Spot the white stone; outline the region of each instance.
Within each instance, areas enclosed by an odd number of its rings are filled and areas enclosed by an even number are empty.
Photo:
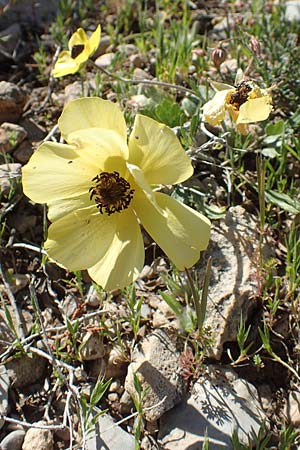
[[[23,441],[24,441],[25,431],[23,430],[17,430],[10,432],[0,443],[0,449],[3,450],[21,450]]]
[[[148,389],[149,390],[143,402],[144,414],[147,421],[152,421],[156,420],[166,411],[170,409],[181,400],[185,391],[185,384],[180,374],[178,363],[180,355],[175,344],[163,330],[157,330],[142,340],[140,346],[136,346],[133,352],[132,357],[133,362],[129,365],[127,376],[125,382],[125,390],[132,396],[137,395],[134,384],[134,373],[138,374],[143,390]],[[150,407],[151,409],[145,410]]]
[[[291,391],[289,394],[286,406],[284,412],[288,423],[289,423],[295,427],[299,427],[300,423],[300,392],[298,391]]]
[[[214,343],[210,351],[210,356],[218,360],[221,358],[224,343],[236,341],[241,315],[245,321],[254,309],[255,303],[253,299],[257,290],[257,281],[255,277],[257,270],[257,245],[259,239],[255,220],[240,205],[229,209],[225,218],[212,227],[210,243],[205,255],[212,257],[212,265],[206,315],[204,326],[211,328]]]
[[[6,369],[4,366],[0,366],[0,414],[5,415],[7,414],[8,410],[8,399],[9,379]],[[0,429],[4,426],[4,422],[1,418],[0,421]]]
[[[135,450],[135,441],[133,436],[128,433],[119,426],[115,424],[113,419],[107,414],[102,414],[98,419],[95,429],[91,434],[86,444],[86,450],[119,450],[123,449],[130,450]]]
[[[33,428],[29,428],[27,432],[23,443],[22,450],[53,450],[54,441],[53,437],[53,433],[47,429]],[[43,422],[37,422],[35,425],[39,424],[44,425]]]
[[[239,379],[232,369],[221,369],[211,367],[208,373],[197,381],[188,400],[178,405],[161,417],[159,437],[165,450],[180,450],[190,448],[201,448],[206,436],[209,440],[209,450],[232,449],[231,437],[235,429],[239,439],[243,444],[248,444],[248,438],[251,437],[252,432],[257,433],[261,425],[266,418],[257,399],[258,395],[255,387],[244,380]],[[229,382],[227,375],[234,380]]]
[[[295,21],[300,21],[300,1],[298,0],[290,0],[292,1],[287,1],[285,5],[285,19],[290,22]]]

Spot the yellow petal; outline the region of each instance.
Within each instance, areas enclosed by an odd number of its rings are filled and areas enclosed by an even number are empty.
[[[90,200],[90,194],[89,192],[72,198],[61,199],[53,201],[47,203],[48,211],[47,215],[50,221],[52,222],[56,221],[65,216],[78,209],[81,209],[90,205],[95,205],[95,202]]]
[[[86,98],[82,98],[69,102],[64,109],[58,121],[59,128],[64,138],[68,141],[68,135],[75,131],[88,128],[105,128],[119,133],[123,140],[127,141],[126,128],[126,124],[122,113],[118,106],[112,102],[95,97],[88,97]]]
[[[229,90],[234,89],[234,87],[230,85],[224,83],[218,82],[211,80],[210,79],[210,83],[213,88],[216,92],[218,91],[225,90]]]
[[[133,211],[129,209],[124,211],[119,214],[115,214],[117,223],[116,233],[113,240],[104,257],[92,267],[88,268],[89,276],[106,290],[112,290],[118,288],[122,288],[130,284],[136,280],[144,264],[144,245],[139,225],[136,217]]]
[[[101,36],[101,29],[99,24],[98,26],[94,32],[92,34],[88,40],[87,44],[88,46],[89,56],[92,56],[97,49],[99,45]]]
[[[72,35],[68,43],[68,47],[70,51],[72,50],[73,46],[78,45],[85,45],[88,39],[85,30],[82,28],[78,28]]]
[[[154,193],[156,202],[158,206],[153,205],[143,193],[137,192],[132,201],[132,206],[135,210],[142,224],[148,232],[179,270],[183,270],[190,267],[196,263],[200,255],[200,251],[206,249],[210,235],[210,221],[201,214],[189,207],[162,193]]]
[[[57,78],[57,77],[61,77],[69,74],[73,74],[77,72],[78,71],[80,67],[80,63],[72,58],[71,57],[70,52],[66,51],[62,51],[59,56],[57,61],[52,71],[52,75]]]
[[[129,163],[140,167],[143,172],[145,177],[149,184],[175,184],[183,181],[190,177],[193,173],[193,169],[190,160],[183,149],[178,139],[170,128],[148,117],[138,114],[135,119],[134,126],[129,139]]]
[[[143,173],[141,169],[138,167],[127,163],[127,165],[128,169],[132,176],[133,177],[129,181],[133,188],[138,192],[142,192],[143,195],[147,197],[148,201],[153,204],[154,208],[156,206],[156,202],[155,200],[154,193],[151,188],[151,187],[145,178]]]
[[[264,96],[257,98],[250,99],[248,100],[240,106],[238,119],[237,120],[237,124],[244,124],[253,122],[257,122],[265,120],[269,117],[269,115],[272,110],[272,106],[270,103],[271,100],[269,95],[264,95]]]
[[[32,156],[27,164],[23,167],[22,174],[23,189],[25,194],[32,200],[38,203],[45,203],[63,198],[70,198],[87,193],[91,185],[91,180],[97,173],[94,166],[81,158],[72,146],[51,142],[44,142]]]
[[[226,97],[232,92],[234,92],[234,89],[225,89],[217,92],[212,100],[208,101],[203,107],[203,120],[213,126],[220,124],[224,119],[226,110],[225,105],[226,101]]]
[[[95,167],[96,175],[100,171],[112,171],[116,170],[123,176],[125,168],[125,161],[128,156],[128,148],[126,143],[117,132],[108,129],[94,128],[87,128],[72,132],[68,136],[68,143],[76,147],[77,152],[91,165]]]
[[[114,236],[116,227],[115,217],[100,214],[95,205],[87,208],[82,209],[72,212],[50,225],[48,232],[48,238],[44,245],[49,257],[60,265],[71,271],[85,269],[92,266],[103,257],[110,246]]]

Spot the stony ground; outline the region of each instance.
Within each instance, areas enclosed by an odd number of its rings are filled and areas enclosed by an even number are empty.
[[[300,405],[298,364],[299,358],[299,282],[300,278],[299,197],[299,15],[297,1],[287,10],[278,2],[137,2],[138,7],[130,2],[37,2],[26,0],[11,2],[1,0],[0,5],[0,291],[1,300],[0,323],[0,449],[138,449],[296,449],[299,441]],[[45,207],[32,202],[22,194],[21,169],[43,140],[60,140],[57,120],[66,102],[83,95],[96,95],[118,102],[126,113],[130,125],[137,110],[169,125],[178,134],[194,165],[195,173],[193,179],[173,192],[176,197],[192,205],[210,217],[213,225],[209,247],[189,276],[177,272],[149,236],[144,232],[146,255],[145,267],[134,287],[108,293],[95,285],[85,272],[69,273],[47,260],[43,247],[48,225]],[[273,86],[274,109],[268,124],[252,125],[248,137],[239,137],[228,121],[223,129],[205,126],[201,120],[201,106],[211,95],[208,79],[233,84],[236,70],[242,66],[247,75],[265,86]],[[50,76],[60,46],[64,47],[71,32],[81,25],[92,32],[99,22],[102,28],[101,44],[85,72],[56,80]],[[263,217],[257,184],[259,151],[265,160],[265,208]],[[206,310],[204,323],[199,328],[194,312],[193,289],[197,291]],[[221,65],[211,60],[212,49],[221,46],[226,53]],[[205,283],[210,262],[211,269],[205,306]],[[138,83],[138,79],[152,81],[153,85]],[[169,84],[163,87],[154,83],[158,80]]]

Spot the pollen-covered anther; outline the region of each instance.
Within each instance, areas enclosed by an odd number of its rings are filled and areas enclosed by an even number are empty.
[[[236,88],[235,92],[230,95],[230,98],[229,103],[233,105],[238,111],[240,107],[240,106],[248,100],[248,96],[249,94],[252,90],[252,86],[248,83],[244,81]]]
[[[120,212],[125,209],[127,209],[133,197],[134,191],[131,187],[129,182],[119,175],[117,171],[112,172],[103,172],[92,179],[97,185],[89,189],[90,195],[90,199],[94,198],[98,209],[101,214],[106,213],[109,215],[116,212]]]

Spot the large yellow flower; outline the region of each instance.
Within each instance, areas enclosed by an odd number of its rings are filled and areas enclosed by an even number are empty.
[[[203,120],[213,126],[220,124],[225,118],[226,111],[228,111],[233,121],[237,124],[237,128],[241,133],[245,133],[247,129],[246,124],[266,120],[272,110],[272,100],[268,89],[260,89],[253,81],[241,81],[236,88],[232,86],[221,83],[212,83],[214,87],[217,91],[214,97],[203,106]]]
[[[151,185],[169,185],[182,182],[192,175],[193,169],[190,161],[172,130],[148,117],[137,115],[127,144],[125,120],[119,108],[111,102],[98,98],[82,98],[70,102],[65,108],[58,122],[59,127],[66,144],[46,142],[39,147],[23,170],[23,192],[36,203],[48,203],[48,217],[51,222],[45,247],[49,257],[60,265],[72,271],[87,269],[92,279],[107,290],[126,286],[136,279],[144,264],[144,248],[140,223],[158,244],[179,270],[191,267],[199,258],[200,251],[207,247],[210,233],[210,221],[201,214],[165,194],[153,191]]]
[[[92,56],[97,49],[99,45],[101,33],[100,24],[97,28],[92,35],[88,38],[84,30],[80,28],[72,35],[68,43],[69,51],[65,50],[60,53],[57,61],[51,74],[55,77],[61,77],[70,74],[76,73],[89,58],[91,56]]]

